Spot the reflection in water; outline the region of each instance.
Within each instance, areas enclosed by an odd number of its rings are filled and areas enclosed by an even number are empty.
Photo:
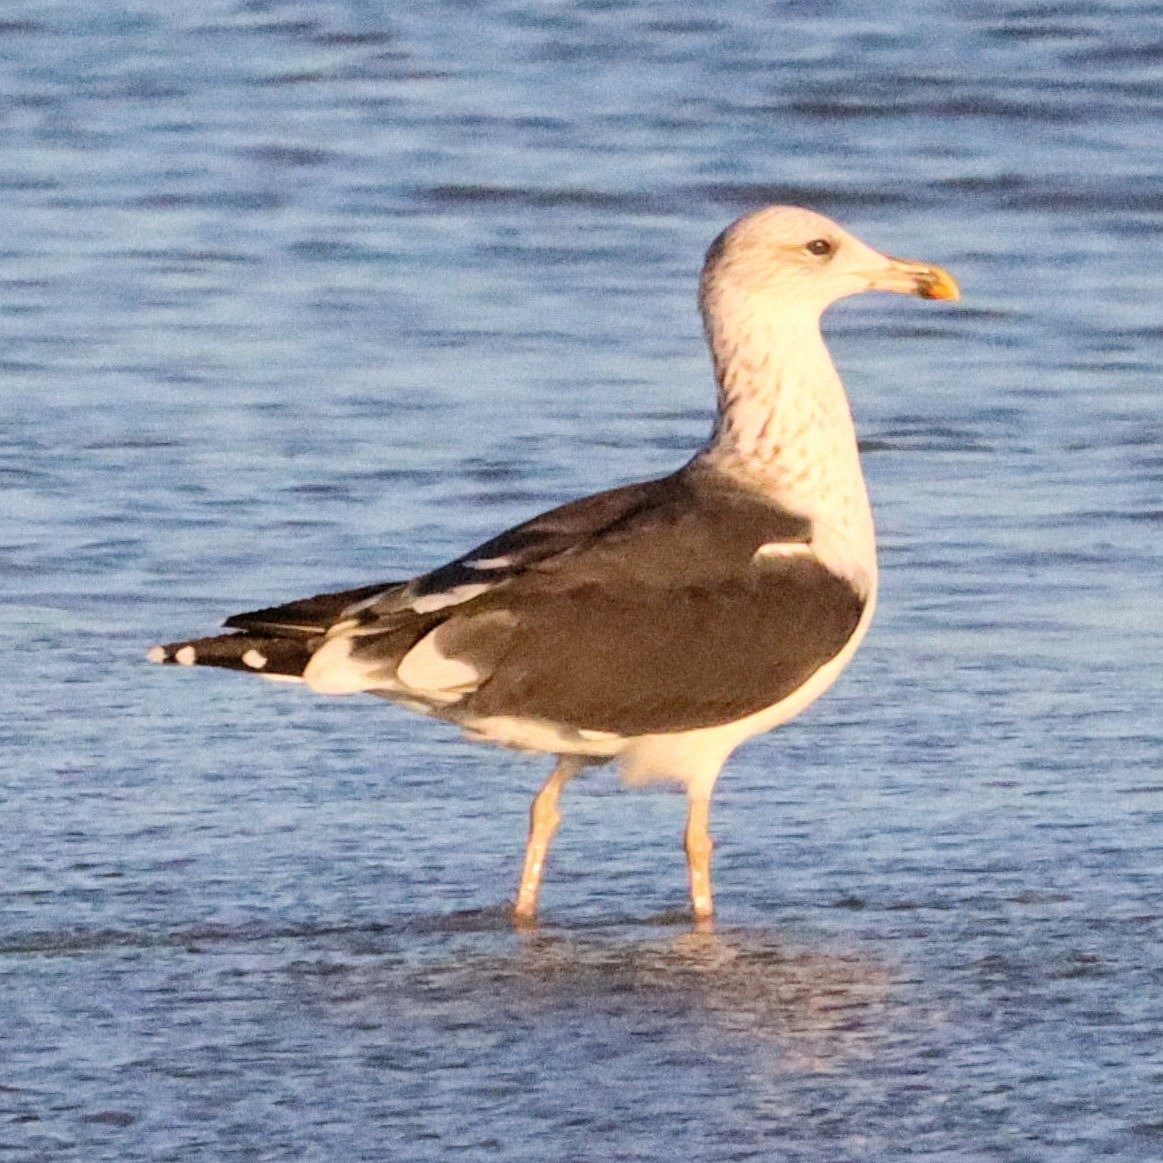
[[[508,934],[482,916],[483,927],[471,933],[467,921],[455,922],[423,949],[411,941],[404,957],[376,955],[358,964],[331,965],[314,980],[331,1003],[390,1014],[397,1030],[402,1021],[415,1021],[432,1031],[447,1027],[498,1030],[517,1023],[528,1037],[539,1025],[550,1039],[554,1029],[573,1028],[575,1017],[605,1025],[606,1052],[616,1056],[623,1037],[627,1046],[644,1033],[674,1041],[687,1055],[713,1057],[723,1050],[737,1056],[742,1046],[752,1058],[749,1074],[829,1073],[870,1055],[884,1032],[891,979],[887,966],[866,956],[808,948],[775,934],[750,930],[696,931],[660,936],[658,927],[628,934],[624,928],[568,933],[543,930]]]
[[[884,966],[865,958],[811,950],[784,942],[778,935],[741,931],[722,933],[692,931],[673,937],[632,942],[545,935],[527,941],[516,969],[522,985],[536,992],[545,1003],[567,1006],[580,999],[604,999],[621,1010],[638,1006],[670,1012],[682,1008],[700,1038],[714,1040],[743,1037],[754,1041],[768,1068],[782,1072],[829,1071],[857,1056],[866,1056],[882,1025],[890,978]]]

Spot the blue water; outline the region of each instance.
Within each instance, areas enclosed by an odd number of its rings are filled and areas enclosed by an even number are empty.
[[[1161,384],[1163,3],[953,2],[439,4],[9,0],[0,14],[0,748],[0,1159],[105,1160],[1147,1160],[1163,1157],[1163,399]],[[680,796],[624,794],[600,771],[570,787],[537,932],[515,934],[504,919],[543,762],[468,745],[448,729],[370,700],[330,700],[225,674],[160,671],[142,660],[152,642],[205,632],[234,610],[425,569],[554,502],[676,467],[707,433],[712,389],[693,299],[703,247],[735,215],[776,200],[830,212],[879,249],[948,266],[965,291],[956,308],[873,296],[836,308],[828,331],[857,412],[882,542],[883,603],[870,638],[841,683],[805,717],[735,756],[716,795],[718,929],[699,935],[686,922]]]

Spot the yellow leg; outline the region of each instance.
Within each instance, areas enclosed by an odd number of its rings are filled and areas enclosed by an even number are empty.
[[[530,826],[523,872],[514,913],[514,920],[528,923],[536,918],[541,881],[548,850],[561,820],[558,803],[565,785],[586,765],[580,757],[561,756],[548,779],[533,801],[530,813]]]
[[[711,861],[713,843],[708,830],[710,806],[709,798],[693,797],[690,800],[685,835],[685,848],[689,867],[691,898],[694,916],[697,922],[708,922],[714,913],[711,882]]]

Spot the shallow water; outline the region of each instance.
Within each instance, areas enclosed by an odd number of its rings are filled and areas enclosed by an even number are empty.
[[[0,17],[0,408],[3,821],[0,887],[0,1159],[1140,1160],[1163,1156],[1163,871],[1160,302],[1162,4],[784,4],[535,4],[211,3],[12,1]],[[770,201],[801,201],[838,217],[875,246],[953,269],[966,297],[956,308],[872,296],[836,309],[828,330],[861,427],[883,551],[882,607],[869,640],[837,688],[801,720],[747,747],[727,767],[716,802],[718,929],[695,934],[686,918],[679,796],[622,794],[602,772],[571,786],[536,933],[507,927],[530,795],[546,764],[461,743],[449,730],[378,704],[144,664],[151,642],[206,631],[233,610],[427,568],[551,502],[674,468],[705,435],[712,393],[692,297],[703,247],[735,215]]]

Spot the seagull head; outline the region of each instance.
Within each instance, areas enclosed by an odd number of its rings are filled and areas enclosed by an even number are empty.
[[[771,206],[738,219],[718,236],[707,252],[700,287],[700,301],[709,326],[725,313],[775,313],[784,320],[808,317],[814,322],[833,301],[867,291],[890,291],[934,300],[956,300],[961,296],[957,284],[947,272],[933,265],[890,257],[876,251],[823,215],[799,207]]]

